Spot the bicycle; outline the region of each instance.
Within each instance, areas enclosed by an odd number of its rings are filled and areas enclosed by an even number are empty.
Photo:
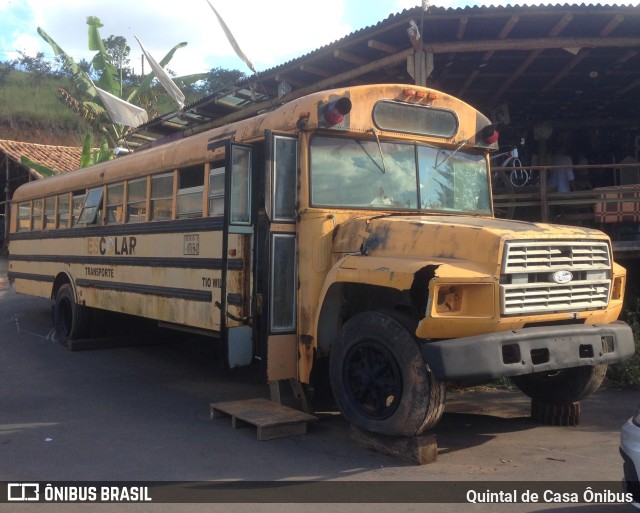
[[[506,158],[496,166],[503,168],[510,167],[517,168],[508,172],[508,177],[511,184],[515,187],[522,187],[528,184],[532,179],[531,171],[522,168],[522,163],[519,157],[518,149],[514,146],[508,150],[491,156],[491,160],[498,159],[502,156]],[[494,173],[494,178],[498,178],[497,177]]]
[[[522,163],[520,159],[517,146],[513,146],[503,150],[496,154],[491,156],[492,166],[498,167],[503,169],[493,171],[492,176],[492,191],[494,197],[504,196],[506,200],[506,204],[502,205],[500,201],[495,205],[494,214],[498,217],[512,219],[515,213],[514,193],[516,188],[521,188],[528,184],[534,184],[534,177],[531,171],[526,169],[522,169]]]

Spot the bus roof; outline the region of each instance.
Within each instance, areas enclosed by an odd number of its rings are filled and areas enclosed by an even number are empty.
[[[375,104],[382,100],[453,111],[459,119],[458,130],[450,137],[420,137],[420,141],[430,139],[436,142],[457,146],[462,143],[490,148],[478,139],[478,133],[491,122],[471,106],[452,96],[432,89],[402,84],[380,84],[341,88],[314,93],[291,101],[272,111],[267,111],[256,116],[158,146],[64,174],[23,185],[15,191],[12,201],[16,202],[98,186],[172,170],[213,160],[212,147],[223,141],[250,142],[263,138],[266,129],[291,134],[303,130],[325,129],[340,132],[366,133],[375,128],[372,119],[372,112]],[[330,126],[323,119],[323,113],[329,104],[345,97],[350,99],[348,122]],[[381,136],[401,137],[411,141],[418,135],[379,128],[375,131]]]

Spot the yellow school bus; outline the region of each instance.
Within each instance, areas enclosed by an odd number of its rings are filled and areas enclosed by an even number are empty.
[[[616,321],[622,307],[626,272],[613,261],[611,243],[605,234],[585,228],[536,224],[493,218],[488,154],[497,148],[497,130],[484,115],[454,97],[432,89],[402,85],[366,85],[314,93],[253,117],[76,171],[21,186],[12,197],[9,276],[17,292],[53,299],[54,325],[60,341],[86,337],[93,316],[107,310],[154,319],[166,326],[197,331],[220,341],[232,367],[258,362],[266,382],[291,379],[313,392],[329,381],[338,407],[349,422],[365,430],[392,435],[415,435],[436,424],[444,410],[446,382],[479,382],[507,376],[531,398],[552,403],[575,401],[598,388],[608,365],[634,353],[631,328]]]

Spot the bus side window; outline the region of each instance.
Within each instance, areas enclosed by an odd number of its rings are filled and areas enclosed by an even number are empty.
[[[147,193],[147,178],[143,178],[129,181],[127,191],[127,209],[126,222],[145,222],[147,219],[146,203]]]
[[[230,224],[250,224],[250,201],[251,189],[250,185],[251,169],[252,164],[251,159],[251,151],[247,148],[234,146],[232,150],[232,163],[231,180],[230,203]]]
[[[33,200],[32,222],[31,227],[32,225],[32,230],[37,231],[42,230],[43,224],[43,199]]]
[[[57,224],[57,227],[60,229],[69,228],[70,224],[70,194],[59,194],[58,197]]]
[[[220,215],[224,214],[224,202],[225,180],[225,171],[224,164],[216,167],[212,162],[209,174],[209,216]]]
[[[204,173],[204,165],[197,165],[186,168],[179,169],[179,183],[177,195],[177,215],[178,219],[187,218],[201,217],[203,212]]]
[[[83,205],[86,197],[86,191],[77,191],[73,193],[72,206],[72,212],[73,216],[72,218],[74,227],[77,223],[78,224]]]
[[[103,193],[103,188],[99,187],[88,191],[81,213],[78,220],[78,225],[101,224],[102,222],[101,217]]]
[[[274,142],[275,148],[274,155],[275,167],[273,173],[273,219],[279,221],[295,221],[296,210],[297,148],[297,140],[290,137],[274,136]]]
[[[31,202],[30,201],[18,204],[17,229],[18,232],[31,231]]]
[[[152,176],[151,187],[150,218],[153,221],[170,220],[172,216],[173,192],[173,172]]]
[[[107,186],[107,199],[106,220],[106,224],[121,224],[124,220],[124,183],[111,184]]]
[[[45,198],[44,203],[44,219],[43,226],[44,230],[48,230],[55,229],[56,223],[55,212],[56,196]]]

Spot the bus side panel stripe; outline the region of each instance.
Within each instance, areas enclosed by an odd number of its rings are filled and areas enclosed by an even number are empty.
[[[11,233],[10,240],[37,240],[67,238],[78,238],[107,236],[182,233],[209,231],[221,231],[223,227],[223,221],[221,217],[211,217],[187,220],[155,221],[144,223],[121,224],[92,226],[85,227],[81,226],[66,229],[44,230]]]
[[[33,274],[29,273],[12,272],[8,272],[7,275],[9,279],[18,279],[43,282],[48,282],[53,283],[55,279],[55,276]]]
[[[49,263],[62,263],[88,265],[119,266],[130,266],[159,267],[193,269],[203,269],[218,270],[222,269],[223,259],[195,258],[184,258],[180,257],[176,258],[152,257],[118,257],[54,255],[19,255],[15,254],[10,257],[14,261]],[[243,271],[243,263],[242,259],[229,259],[228,264],[228,270]]]
[[[153,295],[172,298],[203,302],[212,302],[212,293],[208,291],[198,291],[169,287],[163,287],[125,283],[117,283],[96,281],[92,280],[78,279],[76,283],[78,287],[88,288],[92,288],[147,295]]]

